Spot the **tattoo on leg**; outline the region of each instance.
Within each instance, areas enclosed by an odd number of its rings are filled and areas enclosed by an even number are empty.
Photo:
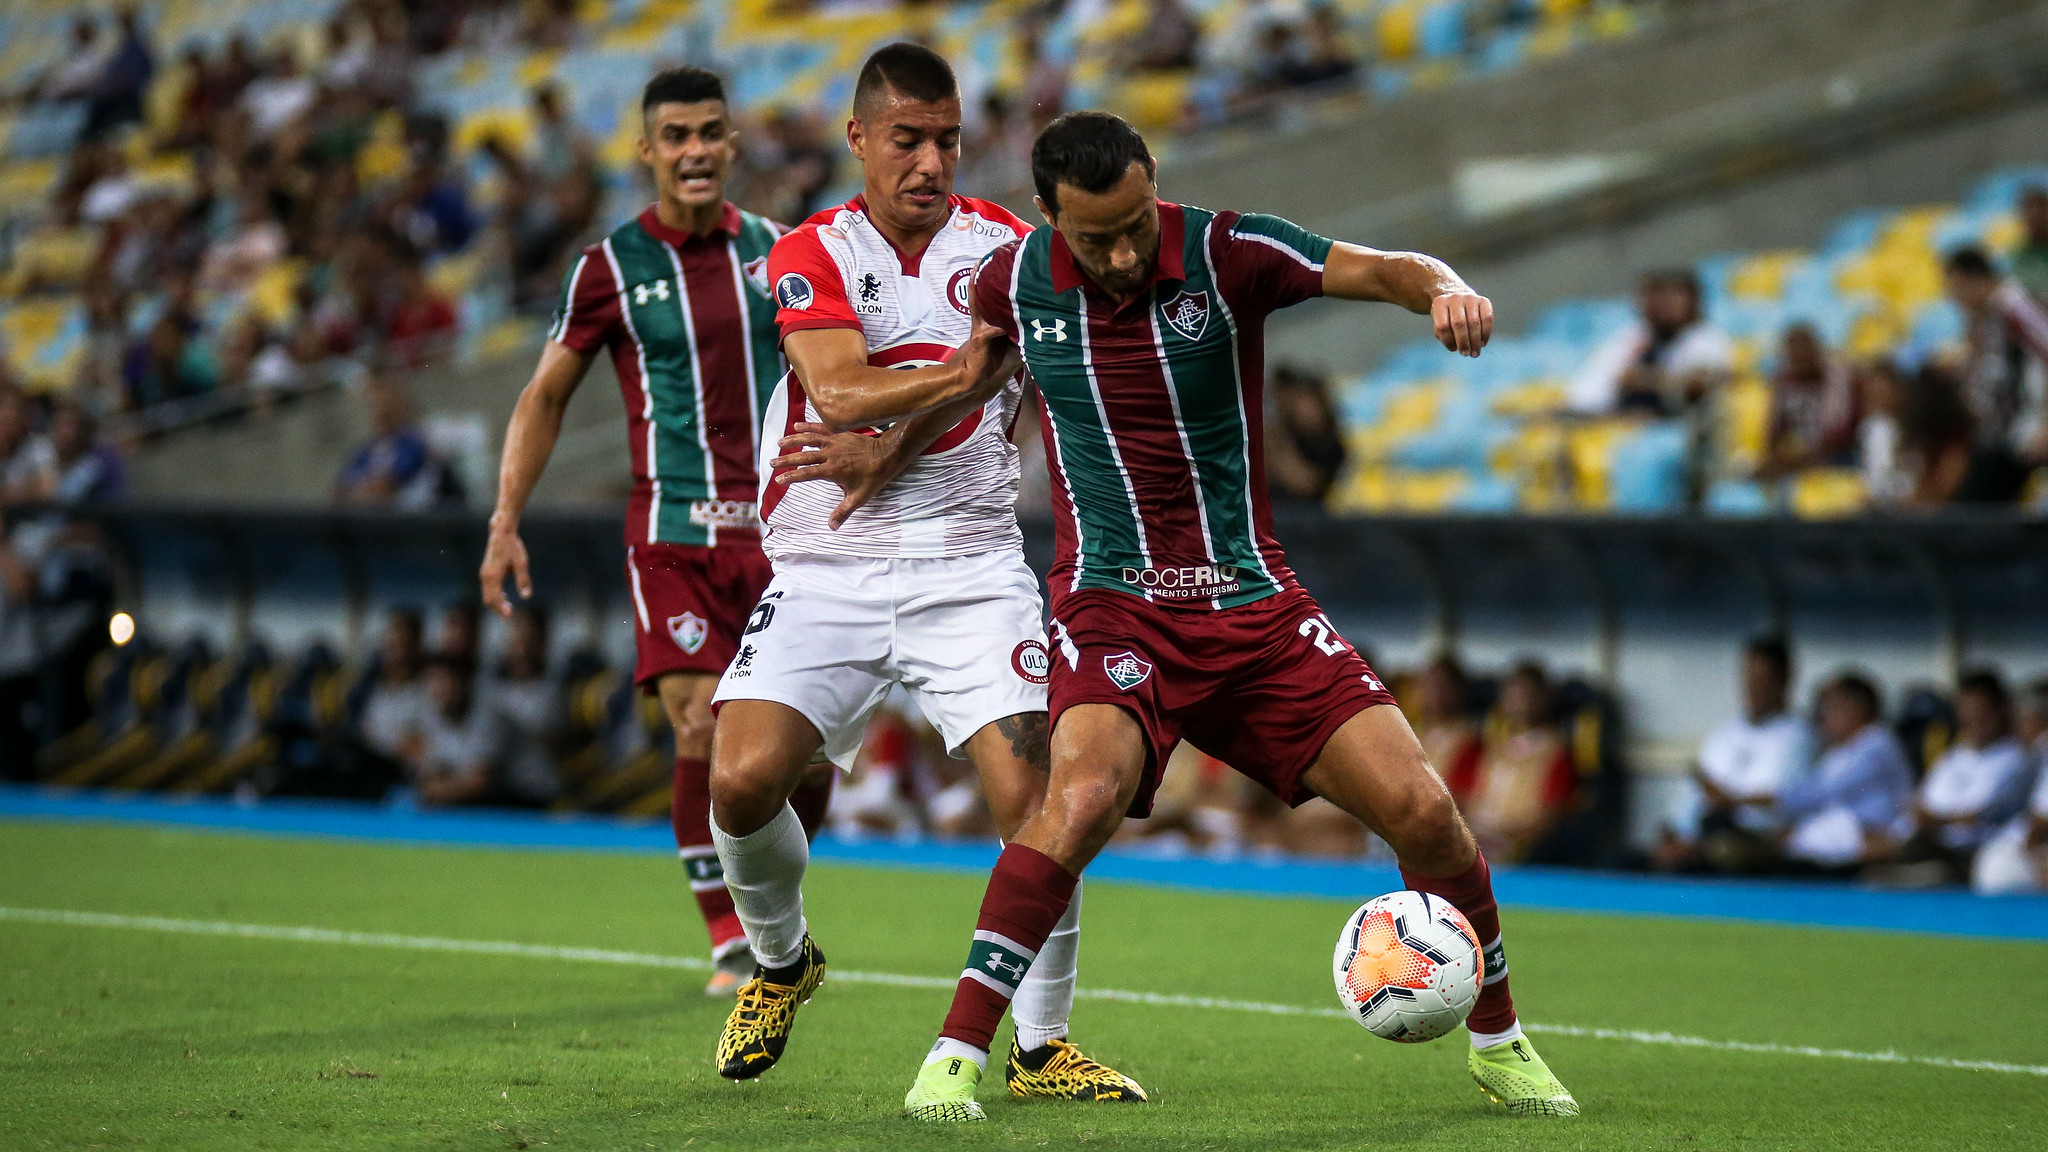
[[[1010,741],[1012,755],[1026,762],[1041,772],[1049,772],[1049,731],[1047,713],[1031,712],[1011,716],[996,721],[997,731]]]

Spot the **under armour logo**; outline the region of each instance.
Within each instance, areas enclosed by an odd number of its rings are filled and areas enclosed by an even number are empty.
[[[1044,341],[1049,334],[1055,342],[1063,342],[1067,339],[1066,328],[1066,323],[1064,319],[1057,319],[1049,323],[1041,319],[1033,318],[1031,322],[1035,341]]]
[[[984,963],[992,972],[1001,971],[1010,973],[1013,979],[1021,981],[1025,971],[1025,966],[1021,961],[1014,965],[1002,963],[1003,953],[993,951]]]
[[[645,306],[651,298],[660,301],[667,301],[670,297],[669,287],[665,279],[639,285],[634,288],[635,305]]]

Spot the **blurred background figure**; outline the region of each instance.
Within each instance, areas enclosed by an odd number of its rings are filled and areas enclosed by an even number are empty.
[[[1813,733],[1804,719],[1792,713],[1788,705],[1791,676],[1790,653],[1783,638],[1771,636],[1752,639],[1744,649],[1741,670],[1743,711],[1714,730],[1702,745],[1686,791],[1651,861],[1659,870],[1711,869],[1730,873],[1765,870],[1775,858],[1781,790],[1804,774],[1813,756]]]
[[[1271,385],[1273,413],[1269,416],[1266,435],[1268,482],[1273,497],[1321,504],[1342,472],[1347,450],[1327,379],[1322,374],[1284,363],[1275,370]]]
[[[1971,881],[1974,891],[1985,894],[2008,894],[2048,890],[2048,678],[2030,685],[2017,708],[2016,734],[2027,751],[2035,781],[2024,810],[1983,846],[1973,863]]]
[[[1515,665],[1502,681],[1496,711],[1487,720],[1483,746],[1469,773],[1446,779],[1487,859],[1510,863],[1527,858],[1568,813],[1577,788],[1578,774],[1569,746],[1555,719],[1550,679],[1539,662],[1527,659]]]
[[[1819,690],[1816,711],[1820,753],[1811,773],[1785,784],[1779,796],[1778,815],[1789,829],[1782,846],[1786,860],[1797,870],[1850,874],[1864,865],[1892,860],[1912,826],[1908,810],[1913,788],[1913,769],[1896,735],[1883,723],[1881,701],[1874,683],[1857,672],[1840,673]]]
[[[1929,768],[1912,804],[1913,836],[1901,847],[1895,862],[1876,871],[1873,879],[1896,886],[1935,887],[1967,880],[1976,851],[2024,808],[2035,765],[2030,749],[2015,735],[2011,702],[2002,677],[1986,669],[1968,672],[1959,680],[1954,704],[1957,718],[1956,741]]]
[[[1725,382],[1732,368],[1732,352],[1727,334],[1704,317],[1699,281],[1691,269],[1664,269],[1643,276],[1637,294],[1639,320],[1617,332],[1596,350],[1571,385],[1570,406],[1583,414],[1616,414],[1658,418],[1676,416],[1703,401]]]
[[[1857,380],[1848,364],[1828,352],[1813,326],[1803,323],[1787,328],[1781,341],[1778,367],[1771,380],[1771,415],[1765,457],[1758,474],[1774,478],[1814,466],[1839,466],[1853,463],[1859,421]]]
[[[450,477],[435,456],[417,422],[412,402],[399,386],[386,378],[374,378],[364,390],[372,437],[354,451],[334,484],[334,502],[343,506],[420,510],[448,499],[460,499],[449,490]]]
[[[1472,687],[1457,657],[1445,652],[1431,661],[1421,674],[1412,693],[1404,693],[1404,708],[1430,762],[1446,780],[1468,781],[1474,777],[1484,744],[1473,713]]]
[[[1948,296],[1961,308],[1969,328],[1963,355],[1962,392],[1974,425],[1968,469],[1954,493],[1957,501],[2010,504],[2019,496],[2031,471],[2048,460],[2048,311],[2015,280],[2001,276],[1982,249],[1966,246],[1949,253],[1944,266]]]

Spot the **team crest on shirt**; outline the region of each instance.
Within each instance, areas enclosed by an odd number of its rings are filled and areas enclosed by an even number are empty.
[[[764,297],[769,294],[767,275],[767,256],[762,256],[743,263],[743,270],[746,280]]]
[[[1198,340],[1205,330],[1210,309],[1207,291],[1183,291],[1162,306],[1163,317],[1172,328],[1191,341]]]
[[[1121,691],[1128,691],[1144,682],[1153,671],[1153,666],[1131,651],[1127,650],[1113,655],[1105,656],[1103,661],[1105,674]]]
[[[971,304],[969,296],[974,268],[970,266],[961,268],[954,272],[948,282],[946,292],[947,301],[962,315],[971,315]]]
[[[671,639],[684,653],[694,655],[703,647],[708,635],[708,620],[693,613],[686,612],[679,615],[670,617],[666,622]]]
[[[784,308],[794,310],[808,310],[814,299],[814,290],[807,278],[800,273],[787,272],[776,282],[775,293],[778,304]]]

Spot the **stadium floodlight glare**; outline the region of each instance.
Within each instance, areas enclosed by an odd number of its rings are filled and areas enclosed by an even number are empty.
[[[136,626],[133,616],[125,612],[117,612],[110,619],[108,627],[111,640],[117,646],[126,645],[135,636]]]

